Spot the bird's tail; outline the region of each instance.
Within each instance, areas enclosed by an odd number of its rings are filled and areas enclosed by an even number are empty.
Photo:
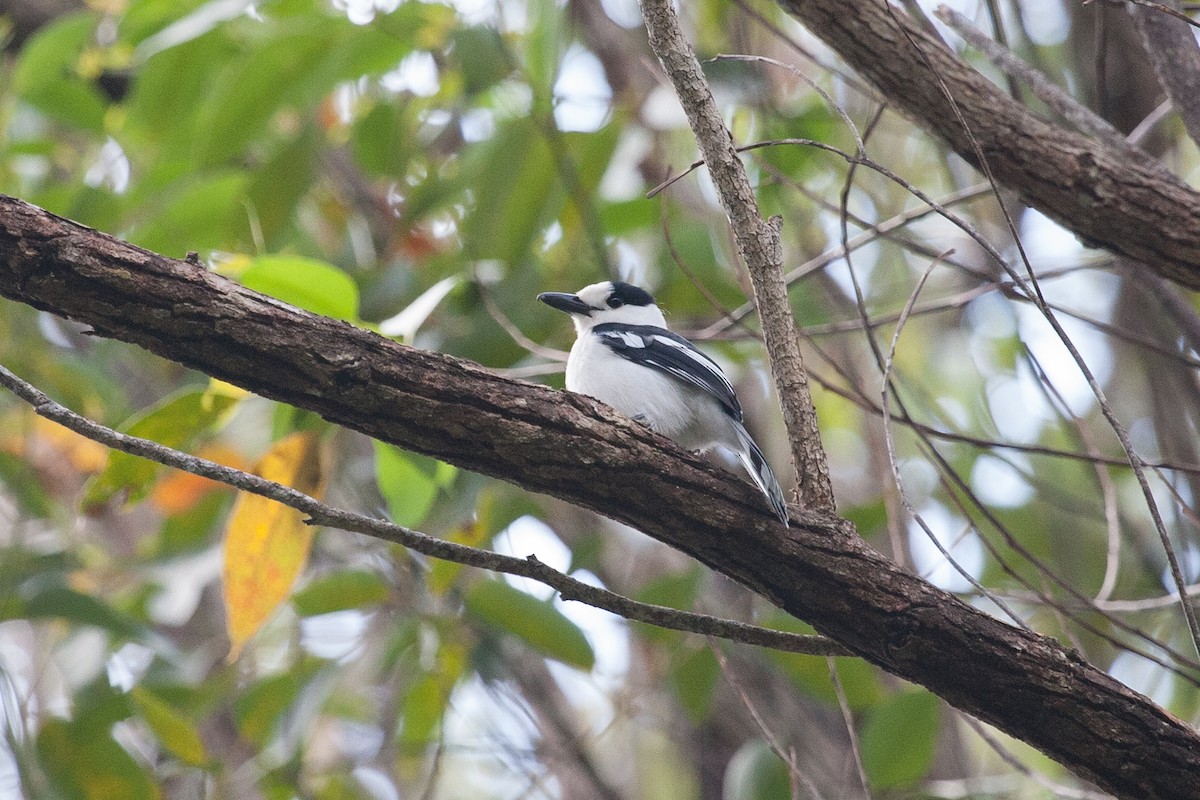
[[[764,455],[751,436],[741,424],[734,425],[741,445],[738,451],[739,458],[753,482],[767,498],[774,512],[786,526],[789,521],[788,512],[782,488]]]

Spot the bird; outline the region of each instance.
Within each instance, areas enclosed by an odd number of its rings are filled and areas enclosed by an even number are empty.
[[[731,383],[719,366],[687,339],[668,330],[663,313],[648,291],[624,281],[606,281],[586,286],[575,293],[543,292],[536,299],[571,316],[577,335],[566,364],[566,389],[593,397],[692,451],[704,452],[720,445],[736,454],[750,478],[767,499],[774,514],[787,526],[789,519],[784,493],[766,458],[744,426],[742,409]]]

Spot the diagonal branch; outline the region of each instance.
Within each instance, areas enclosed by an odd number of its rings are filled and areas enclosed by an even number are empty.
[[[532,555],[522,559],[441,539],[382,520],[331,507],[298,490],[261,477],[102,426],[62,406],[0,364],[0,384],[30,405],[36,413],[100,444],[276,501],[308,516],[307,523],[358,533],[401,545],[426,556],[491,571],[532,579],[555,589],[564,599],[581,602],[628,619],[672,630],[696,633],[782,651],[815,655],[850,655],[849,651],[824,637],[798,634],[637,601],[617,593],[582,582],[548,566]]]
[[[901,569],[863,543],[848,522],[827,514],[798,512],[788,530],[763,508],[754,486],[732,478],[589,398],[502,378],[471,362],[406,347],[342,322],[313,315],[245,289],[199,266],[150,253],[10,198],[0,197],[0,295],[94,326],[98,334],[120,339],[271,398],[300,406],[367,435],[596,510],[676,548],[750,588],[854,652],[898,676],[922,684],[956,706],[1018,737],[1122,798],[1189,798],[1200,770],[1200,734],[1048,637],[1010,627]]]

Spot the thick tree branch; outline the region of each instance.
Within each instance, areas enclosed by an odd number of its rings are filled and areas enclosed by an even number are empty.
[[[237,469],[110,429],[71,411],[0,365],[0,383],[31,406],[36,413],[103,445],[279,502],[308,516],[307,523],[363,534],[400,545],[429,557],[535,580],[555,589],[564,599],[581,602],[631,620],[673,630],[695,633],[783,651],[815,655],[851,655],[846,649],[824,637],[797,634],[636,601],[611,591],[587,584],[544,564],[533,555],[520,558],[440,539],[402,526],[329,506],[298,490]]]
[[[802,504],[810,510],[835,510],[835,501],[827,465],[782,268],[782,246],[780,240],[780,219],[764,220],[760,214],[752,187],[690,44],[683,35],[670,0],[641,0],[650,43],[675,88],[731,224],[738,249],[750,275],[765,340],[790,439],[793,461],[797,470]]]
[[[1030,743],[1110,791],[1128,798],[1191,798],[1200,768],[1200,735],[1187,726],[1048,637],[1012,628],[907,573],[863,543],[846,521],[824,514],[798,512],[789,531],[764,509],[756,489],[675,448],[670,442],[588,398],[499,377],[470,362],[405,347],[367,331],[302,311],[247,290],[194,264],[173,260],[131,246],[13,199],[0,196],[0,295],[94,326],[97,333],[129,342],[271,398],[299,406],[371,436],[594,509],[671,545],[750,588],[860,655],[898,676],[923,684],[956,706]]]
[[[1200,196],[1151,157],[1133,148],[1108,145],[1039,118],[973,69],[904,12],[882,0],[777,0],[782,7],[835,49],[847,63],[876,86],[885,97],[928,130],[943,138],[961,157],[977,165],[976,142],[997,180],[1020,194],[1024,200],[1080,236],[1087,243],[1131,258],[1169,279],[1194,289],[1200,288]],[[947,96],[947,91],[971,128],[965,131]]]

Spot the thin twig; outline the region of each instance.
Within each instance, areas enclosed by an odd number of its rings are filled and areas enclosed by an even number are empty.
[[[1060,784],[1037,772],[1022,762],[982,725],[984,724],[967,715],[959,713],[958,717],[966,724],[1006,763],[1020,774],[1049,790],[1057,797],[1068,798],[1072,800],[1110,800],[1110,795],[1084,789],[1078,789]]]
[[[795,634],[636,601],[616,593],[590,585],[551,568],[532,555],[522,559],[443,540],[389,522],[328,506],[297,490],[254,475],[107,428],[66,408],[0,365],[0,383],[34,408],[34,412],[100,444],[276,501],[308,515],[309,523],[359,533],[397,544],[430,557],[535,580],[555,589],[563,599],[578,601],[638,622],[676,630],[698,633],[785,651],[818,655],[851,655],[845,648],[823,637]]]
[[[487,282],[482,280],[477,273],[475,283],[478,289],[486,310],[496,323],[520,346],[531,353],[561,364],[565,363],[568,356],[567,352],[544,346],[528,338],[520,329],[503,311],[495,302]]]
[[[1156,2],[1152,0],[1127,0],[1133,4],[1174,17],[1194,27],[1200,27],[1200,23],[1192,19],[1182,12],[1162,3]],[[1083,5],[1089,5],[1093,0],[1083,0]]]
[[[827,658],[828,668],[831,681],[847,733],[849,743],[857,774],[864,796],[870,800],[871,796],[870,787],[863,761],[860,743],[854,724],[853,715],[844,688],[837,671],[837,662],[831,658]]]
[[[785,750],[754,704],[750,699],[748,694],[730,667],[724,654],[714,641],[710,640],[709,647],[722,673],[755,723],[770,748],[787,767],[793,800],[797,800],[799,786],[803,785],[815,800],[822,800],[822,796],[813,781],[801,771],[796,761],[794,751],[790,748]]]
[[[1134,447],[1126,429],[1114,412],[1099,382],[1056,316],[1046,302],[1016,225],[1002,197],[990,164],[952,92],[930,62],[927,54],[912,39],[908,29],[895,20],[912,46],[919,51],[933,79],[954,113],[956,119],[970,142],[976,161],[988,182],[993,186],[999,208],[1014,242],[1018,256],[1027,273],[1028,281],[1018,273],[995,247],[964,221],[957,220],[952,214],[946,217],[957,224],[977,241],[998,266],[1003,269],[1040,312],[1065,348],[1087,383],[1105,420],[1116,435],[1129,460],[1169,565],[1172,578],[1179,593],[1181,610],[1188,627],[1194,649],[1200,655],[1200,623],[1184,592],[1185,583],[1180,565],[1157,503],[1146,476],[1145,463]],[[891,178],[892,172],[877,164],[874,169]],[[895,19],[896,12],[890,4],[886,11]],[[838,149],[818,143],[819,147],[833,151]],[[920,191],[912,185],[908,191],[915,193]],[[862,158],[845,154],[848,158]]]
[[[900,462],[895,450],[895,439],[890,424],[891,417],[890,406],[892,397],[899,398],[899,393],[892,379],[894,358],[904,324],[926,281],[941,260],[934,260],[924,272],[909,297],[900,319],[896,325],[888,352],[882,358],[882,401],[885,443],[894,481],[902,503],[910,516],[924,532],[933,545],[959,575],[984,596],[990,598],[1019,628],[1031,630],[1026,622],[988,589],[981,584],[978,579],[956,561],[909,499],[900,470]]]

